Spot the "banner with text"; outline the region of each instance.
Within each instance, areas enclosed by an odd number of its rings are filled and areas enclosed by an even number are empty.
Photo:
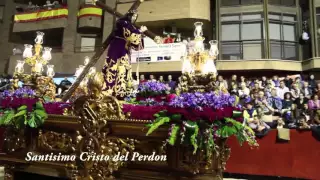
[[[136,51],[132,50],[131,55],[131,62],[135,64],[138,60],[141,62],[150,62],[171,61],[180,61],[182,56],[186,53],[186,48],[185,44],[181,43],[173,43],[171,44],[162,44],[146,45],[144,49],[139,51]]]

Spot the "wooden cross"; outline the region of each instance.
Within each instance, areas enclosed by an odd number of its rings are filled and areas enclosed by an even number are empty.
[[[66,102],[72,95],[78,87],[89,71],[91,67],[93,67],[97,62],[103,54],[109,45],[112,37],[112,32],[107,39],[103,42],[101,48],[98,50],[96,52],[91,59],[89,63],[85,67],[82,72],[77,78],[76,80],[62,98],[62,101]],[[96,1],[96,5],[100,7],[107,12],[119,18],[125,16],[112,8],[99,1]],[[132,10],[136,10],[140,5],[143,1],[144,0],[138,0],[130,7],[129,11]],[[148,30],[144,32],[144,34],[152,39],[153,39],[158,36],[153,33]],[[135,24],[136,28],[140,28],[140,26]]]

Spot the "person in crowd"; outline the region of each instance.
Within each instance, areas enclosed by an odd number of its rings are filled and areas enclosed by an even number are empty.
[[[288,75],[287,75],[284,80],[286,87],[291,87],[293,82],[292,78]]]
[[[232,86],[235,84],[238,85],[237,82],[238,84],[237,79],[237,75],[232,75],[232,76],[229,82],[228,87],[230,87],[232,90]]]
[[[317,83],[315,90],[314,88],[314,93],[318,95],[319,97],[320,95],[320,83]]]
[[[310,99],[313,92],[312,93],[312,89],[309,85],[309,82],[308,81],[304,81],[303,84],[301,91],[302,92],[304,93],[305,97],[309,98]]]
[[[234,93],[233,94],[239,97],[238,87],[237,84],[234,84],[231,86],[230,93]]]
[[[310,129],[310,125],[308,123],[310,122],[311,114],[312,114],[307,103],[306,103],[302,105],[304,106],[303,107],[299,113],[297,117],[298,117],[297,124],[298,129]]]
[[[319,96],[316,94],[314,94],[310,100],[308,102],[308,107],[311,111],[311,117],[313,121],[312,123],[315,124],[320,124],[320,103]]]
[[[287,124],[292,123],[293,121],[293,117],[294,113],[293,112],[294,107],[294,103],[292,99],[292,96],[290,92],[286,92],[284,95],[284,98],[282,102],[282,108],[281,113],[284,120]]]
[[[284,80],[281,80],[279,83],[279,87],[276,88],[277,92],[277,96],[282,99],[284,99],[285,96],[283,95],[288,92],[289,92],[289,88],[287,87],[286,86]]]
[[[65,91],[69,89],[69,87],[73,84],[67,79],[69,78],[65,77],[64,80],[61,81],[58,87],[59,87],[58,90],[60,87],[61,90],[59,94],[63,94]]]
[[[258,111],[253,107],[253,102],[250,102],[246,103],[246,108],[243,113],[243,118],[244,116],[245,121],[251,129],[255,131],[256,132],[256,136],[262,136],[266,135],[267,132],[270,128],[267,124],[259,119]]]
[[[216,83],[219,87],[219,89],[228,89],[228,84],[226,80],[224,80],[223,76],[219,75],[218,77],[218,81]]]
[[[241,86],[241,90],[240,88],[238,92],[240,98],[242,98],[250,95],[250,90],[243,81],[240,86]]]
[[[295,80],[294,84],[296,84],[297,88],[300,89],[301,89],[303,85],[300,77],[296,77]]]
[[[310,75],[309,80],[309,85],[312,90],[313,90],[317,87],[317,83],[316,83],[314,75]]]
[[[164,44],[167,44],[174,43],[174,39],[170,37],[172,36],[169,34],[167,34],[167,36],[164,40]]]
[[[266,76],[262,76],[261,81],[261,85],[262,87],[266,87],[267,83],[267,77]]]
[[[271,127],[283,128],[284,122],[283,123],[282,118],[280,115],[279,110],[273,108],[272,105],[271,103],[270,105],[270,100],[267,100],[267,99],[264,94],[264,91],[260,90],[262,91],[259,91],[257,99],[255,101],[255,107],[261,109],[261,120]],[[274,94],[276,94],[276,91],[274,91]]]
[[[280,82],[278,76],[277,75],[273,76],[272,82],[273,81],[275,85],[275,87],[279,87],[280,86]]]
[[[299,97],[300,91],[300,90],[297,83],[293,83],[292,86],[292,88],[290,92],[291,92],[293,99],[297,99]]]
[[[264,89],[264,90],[266,97],[269,97],[267,98],[271,97],[272,83],[269,81],[267,81],[267,84],[265,88]]]
[[[274,110],[274,114],[279,115],[280,115],[283,107],[282,100],[281,98],[277,96],[277,91],[275,88],[271,90],[271,97],[267,98],[267,100],[269,104]]]
[[[296,99],[295,99],[294,103],[296,107],[297,110],[299,110],[303,109],[304,105],[304,104],[308,103],[308,98],[305,97],[303,93],[300,93],[298,98]]]
[[[251,88],[251,92],[256,93],[258,93],[261,89],[259,82],[256,80],[254,83],[254,85],[252,89]]]
[[[241,84],[244,83],[246,84],[246,80],[244,76],[240,76],[240,81],[238,85],[238,87],[242,87]]]

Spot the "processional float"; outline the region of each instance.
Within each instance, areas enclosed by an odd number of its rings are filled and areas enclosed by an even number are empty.
[[[35,128],[25,128],[21,130],[14,128],[6,128],[5,141],[3,148],[4,154],[0,155],[0,162],[5,165],[5,180],[15,179],[15,172],[19,171],[79,180],[103,180],[116,179],[131,180],[153,179],[157,180],[168,179],[197,179],[201,180],[212,179],[223,179],[223,172],[227,161],[230,155],[230,149],[226,144],[226,138],[216,141],[217,151],[208,157],[202,149],[196,153],[187,146],[164,146],[168,134],[165,128],[160,128],[153,134],[146,136],[146,125],[154,121],[146,119],[131,119],[130,112],[123,114],[122,105],[115,97],[103,94],[104,79],[102,73],[89,73],[92,68],[107,48],[111,38],[111,34],[95,54],[77,76],[76,81],[62,99],[66,103],[77,91],[84,79],[87,84],[84,95],[76,99],[70,108],[66,109],[63,115],[49,115],[42,126]],[[203,92],[213,90],[211,82],[215,80],[216,71],[206,70],[201,71],[203,64],[211,65],[218,52],[214,48],[208,52],[204,51],[202,32],[196,29],[195,38],[196,45],[193,52],[188,54],[184,60],[183,78],[179,87],[181,92]],[[118,155],[131,156],[133,152],[144,154],[151,154],[166,155],[166,161],[155,162],[151,161],[116,161],[98,158],[97,155],[102,155],[110,157],[114,157]],[[25,156],[28,152],[37,155],[49,154],[54,155],[67,155],[78,158],[76,161],[66,161],[60,162],[50,161],[26,161]],[[119,17],[123,15],[97,0],[96,4],[109,13]],[[79,156],[87,152],[86,157],[95,157],[100,160],[79,161]],[[158,39],[159,37],[147,30],[144,34],[153,39]],[[137,9],[143,1],[137,0],[129,10]],[[48,70],[47,82],[51,82],[52,70]],[[211,41],[212,47],[216,47],[216,42]],[[32,80],[32,78],[26,78],[26,82]],[[43,108],[38,104],[38,110]],[[38,53],[37,59],[41,59]]]

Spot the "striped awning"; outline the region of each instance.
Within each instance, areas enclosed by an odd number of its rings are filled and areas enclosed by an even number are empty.
[[[68,16],[68,9],[66,8],[55,8],[57,9],[45,10],[40,10],[35,12],[21,13],[15,15],[14,17],[14,21],[17,23],[31,22],[44,20],[60,18],[67,18]]]
[[[82,7],[81,7],[78,13],[78,17],[91,16],[95,16],[100,17],[104,14],[103,13],[102,9],[97,6],[91,5],[86,5]]]

